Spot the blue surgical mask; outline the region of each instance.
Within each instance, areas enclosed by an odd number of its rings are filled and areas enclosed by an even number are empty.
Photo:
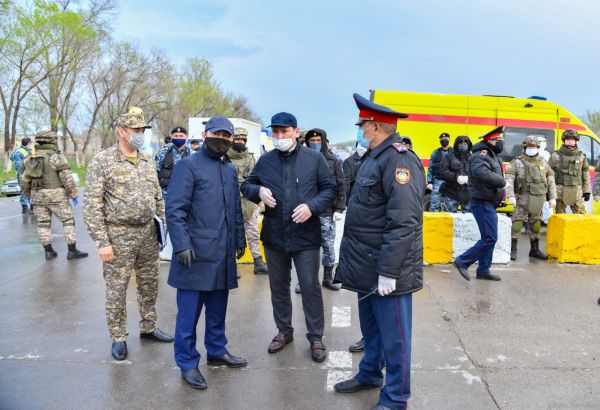
[[[308,147],[312,149],[320,152],[322,148],[322,143],[314,143],[308,142]]]
[[[171,141],[175,146],[179,148],[179,147],[183,146],[186,142],[186,139],[182,138],[172,138]]]
[[[370,142],[370,141],[364,138],[364,131],[363,129],[359,127],[357,133],[357,140],[358,144],[364,148],[366,148],[368,149]]]
[[[128,141],[128,145],[132,148],[136,150],[138,150],[144,145],[145,137],[143,133],[134,133],[129,135],[130,137],[130,141]]]
[[[468,146],[459,145],[458,147],[458,151],[461,152],[467,152],[468,150]]]

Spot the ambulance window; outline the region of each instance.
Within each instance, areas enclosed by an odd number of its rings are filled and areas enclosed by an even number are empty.
[[[589,162],[593,163],[592,148],[592,140],[590,136],[580,134],[580,139],[577,145],[577,146],[582,153],[584,153],[587,158]]]
[[[592,139],[592,158],[590,162],[590,165],[594,165],[595,166],[600,165],[600,143],[594,139]]]
[[[547,142],[547,150],[551,152],[554,145],[554,131],[552,130],[527,128],[521,128],[507,127],[504,133],[504,149],[502,153],[502,158],[504,162],[510,162],[513,158],[522,154],[522,145],[525,138],[529,135],[533,135],[546,138]]]

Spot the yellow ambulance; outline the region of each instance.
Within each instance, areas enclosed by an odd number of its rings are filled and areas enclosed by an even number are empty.
[[[502,125],[506,126],[505,139],[505,146],[502,156],[506,163],[522,153],[522,143],[527,135],[538,135],[547,138],[547,151],[552,152],[559,149],[562,144],[561,135],[565,129],[576,129],[580,135],[579,148],[586,155],[591,166],[590,170],[591,178],[595,177],[593,166],[599,163],[600,155],[600,138],[596,135],[577,117],[561,106],[540,97],[518,98],[506,96],[486,95],[480,96],[408,92],[403,91],[371,90],[371,100],[377,103],[408,114],[409,118],[398,120],[398,134],[411,138],[414,150],[427,168],[432,151],[439,147],[439,135],[444,132],[449,133],[451,137],[451,146],[457,136],[464,135],[469,136],[474,145],[479,137],[496,127]]]

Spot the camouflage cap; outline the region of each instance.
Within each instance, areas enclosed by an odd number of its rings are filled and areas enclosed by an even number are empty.
[[[144,113],[140,108],[136,107],[130,107],[127,113],[119,115],[116,121],[116,127],[136,129],[137,128],[153,128],[145,122]]]
[[[44,130],[45,131],[40,131],[36,134],[35,139],[36,142],[52,142],[56,140],[57,136],[56,132],[52,131]]]
[[[247,129],[240,127],[236,127],[234,130],[234,135],[236,138],[240,138],[247,139],[248,133]]]

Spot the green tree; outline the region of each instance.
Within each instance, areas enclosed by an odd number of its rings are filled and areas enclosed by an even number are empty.
[[[586,110],[586,113],[582,116],[582,120],[596,135],[600,135],[600,111]]]

